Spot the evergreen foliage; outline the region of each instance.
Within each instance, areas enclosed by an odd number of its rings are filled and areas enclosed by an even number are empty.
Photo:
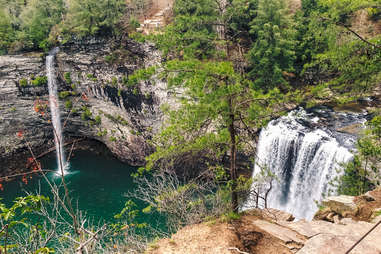
[[[122,0],[105,0],[101,1],[97,0],[70,0],[68,6],[67,15],[62,25],[62,32],[65,34],[73,34],[81,37],[99,34],[109,34],[115,32],[115,27],[119,22],[125,11],[126,5],[126,1]]]
[[[166,32],[162,35],[157,36],[156,41],[159,47],[163,50],[164,54],[176,56],[180,56],[186,58],[190,57],[191,58],[195,57],[204,59],[213,56],[216,52],[215,45],[216,33],[213,27],[218,15],[216,1],[208,0],[179,0],[174,2],[174,18],[173,23],[166,28]]]
[[[32,0],[27,2],[27,4],[23,10],[20,15],[20,30],[21,30],[18,34],[19,39],[25,41],[25,45],[23,45],[23,48],[36,48],[49,49],[49,44],[48,39],[51,28],[60,22],[62,17],[64,14],[64,4],[63,0]]]
[[[251,22],[251,32],[255,35],[256,39],[249,53],[249,59],[251,66],[250,76],[254,81],[255,86],[262,88],[286,87],[287,83],[285,76],[286,72],[293,72],[293,62],[295,57],[294,46],[295,42],[294,40],[295,34],[291,20],[289,16],[288,11],[283,0],[259,0],[258,11],[257,17]]]
[[[49,49],[54,44],[61,42],[64,37],[64,42],[73,36],[81,38],[86,36],[103,35],[115,35],[118,31],[118,25],[126,12],[126,2],[122,0],[100,0],[102,1],[88,0],[83,1],[75,0],[32,0],[28,1],[16,0],[0,0],[0,54],[16,52],[22,50]]]

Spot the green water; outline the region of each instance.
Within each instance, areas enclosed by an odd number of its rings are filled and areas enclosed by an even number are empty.
[[[69,174],[65,175],[65,179],[71,192],[71,196],[75,205],[78,201],[78,208],[96,221],[104,220],[109,221],[123,208],[126,201],[124,194],[134,190],[135,186],[131,174],[137,169],[120,162],[116,159],[109,156],[102,156],[86,151],[77,151],[74,155],[70,162]],[[41,187],[41,193],[51,197],[48,184],[40,177],[35,176],[31,179],[28,179],[28,184],[24,184],[20,179],[8,183],[4,183],[4,190],[0,191],[0,195],[3,203],[10,204],[17,197],[24,196],[26,191],[34,192]],[[44,169],[56,169],[55,155],[53,154],[41,160]],[[58,184],[62,180],[54,173],[49,173],[48,178]],[[142,208],[142,203],[139,208]]]

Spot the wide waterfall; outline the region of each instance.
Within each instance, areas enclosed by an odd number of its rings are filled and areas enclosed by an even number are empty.
[[[336,191],[332,181],[342,173],[341,164],[347,162],[353,158],[352,150],[355,148],[356,136],[337,131],[346,125],[362,124],[366,121],[362,114],[340,113],[329,112],[331,116],[323,115],[328,113],[319,109],[313,113],[308,113],[302,109],[291,111],[288,115],[272,121],[261,131],[257,151],[256,163],[252,177],[256,177],[259,172],[264,169],[270,170],[276,177],[268,197],[268,207],[286,211],[293,214],[298,219],[311,219],[318,208],[316,202],[320,202],[324,195]],[[242,209],[252,207],[254,200],[249,199]],[[321,124],[329,118],[335,119],[328,124]]]
[[[55,47],[49,54],[46,58],[46,72],[48,80],[49,96],[50,108],[55,142],[57,158],[58,170],[58,174],[65,174],[65,168],[67,164],[65,157],[64,146],[64,142],[63,138],[61,121],[59,105],[59,101],[57,93],[57,82],[55,70],[55,55],[58,53],[59,49]]]

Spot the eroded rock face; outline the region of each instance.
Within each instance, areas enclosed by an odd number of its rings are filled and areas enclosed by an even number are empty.
[[[161,61],[159,52],[151,45],[127,41],[113,44],[102,39],[73,43],[61,48],[56,57],[56,67],[59,86],[61,111],[63,122],[67,118],[64,134],[66,142],[78,137],[98,140],[105,144],[119,159],[132,165],[143,165],[144,157],[152,151],[147,142],[160,127],[162,115],[160,109],[160,105],[174,103],[165,90],[165,83],[159,80],[152,82],[148,81],[137,84],[127,82],[128,78],[135,70],[155,65]],[[0,56],[0,174],[7,174],[19,167],[22,161],[28,155],[26,139],[37,155],[52,147],[53,131],[51,126],[48,106],[45,106],[49,99],[47,85],[43,82],[37,86],[31,82],[38,77],[46,76],[45,69],[45,60],[43,54],[26,55]],[[75,111],[69,115],[71,103]],[[19,138],[21,130],[23,138]],[[46,111],[42,116],[41,111]]]

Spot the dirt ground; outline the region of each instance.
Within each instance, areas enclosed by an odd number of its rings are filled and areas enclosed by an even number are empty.
[[[147,253],[152,254],[241,254],[245,253],[268,254],[288,254],[292,253],[287,247],[283,246],[279,239],[277,239],[253,225],[250,221],[259,219],[259,217],[252,215],[245,215],[240,219],[228,223],[217,221],[187,226],[180,230],[169,239],[162,239],[155,243],[150,245]]]

